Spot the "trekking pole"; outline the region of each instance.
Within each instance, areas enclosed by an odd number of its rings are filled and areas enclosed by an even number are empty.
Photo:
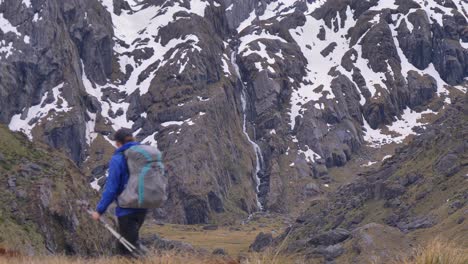
[[[127,240],[114,229],[101,217],[99,219],[100,223],[104,225],[104,226],[128,251],[135,257],[143,257],[144,255],[143,253],[139,251],[136,247]],[[88,214],[92,215],[92,211],[88,209],[86,209],[86,210]]]

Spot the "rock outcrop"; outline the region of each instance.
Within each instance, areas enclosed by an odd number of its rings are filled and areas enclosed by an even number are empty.
[[[96,202],[97,195],[89,187],[85,178],[71,160],[60,153],[44,145],[30,143],[26,137],[9,132],[6,127],[0,125],[0,220],[1,233],[0,238],[2,245],[26,255],[35,255],[58,254],[93,256],[110,253],[114,245],[108,243],[111,238],[107,231],[91,219],[84,209],[82,201]]]

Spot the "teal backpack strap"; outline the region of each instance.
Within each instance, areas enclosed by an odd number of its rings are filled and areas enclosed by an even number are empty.
[[[162,175],[164,176],[165,174],[165,167],[163,163],[162,153],[160,151],[157,158],[158,159],[157,162],[159,167],[160,167]]]

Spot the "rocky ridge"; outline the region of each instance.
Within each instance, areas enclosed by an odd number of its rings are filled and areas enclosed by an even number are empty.
[[[440,118],[427,128],[426,132],[414,139],[409,145],[399,149],[393,157],[387,159],[382,166],[364,173],[354,182],[343,186],[323,199],[315,201],[287,232],[277,238],[275,243],[280,243],[286,237],[285,251],[305,254],[312,258],[332,263],[364,263],[377,259],[381,262],[390,261],[396,256],[405,252],[410,252],[413,247],[439,236],[460,243],[461,248],[466,248],[468,224],[466,220],[468,212],[467,180],[468,166],[467,152],[468,148],[468,96],[455,101]]]

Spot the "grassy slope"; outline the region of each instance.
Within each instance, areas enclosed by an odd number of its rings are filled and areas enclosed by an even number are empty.
[[[93,252],[104,252],[108,247],[105,242],[98,238],[108,238],[84,213],[80,211],[75,202],[79,199],[93,199],[94,197],[90,191],[85,179],[76,166],[62,154],[47,147],[29,142],[23,135],[12,133],[4,126],[0,124],[0,247],[12,249],[28,254],[54,252],[87,254]]]

